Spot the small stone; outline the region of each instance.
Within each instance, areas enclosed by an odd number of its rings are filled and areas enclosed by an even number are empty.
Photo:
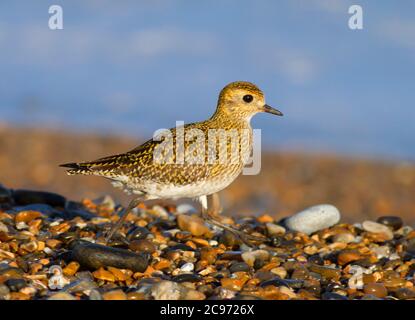
[[[226,289],[236,291],[240,291],[242,290],[243,282],[242,282],[238,279],[226,278],[222,278],[221,281],[221,286]]]
[[[127,300],[127,296],[123,291],[118,289],[119,290],[114,290],[106,292],[102,294],[102,298],[105,300]]]
[[[8,297],[10,292],[9,288],[5,285],[4,284],[0,284],[0,300],[6,300]]]
[[[329,280],[333,279],[336,280],[336,281],[340,279],[341,274],[341,270],[339,269],[334,268],[325,266],[315,265],[317,264],[313,264],[309,266],[310,271],[320,274],[324,279]]]
[[[72,295],[70,293],[64,292],[59,292],[52,295],[53,296],[48,297],[48,300],[76,300],[76,298]]]
[[[279,286],[279,289],[281,293],[286,295],[291,299],[296,299],[297,297],[298,296],[294,293],[293,289],[289,288],[285,286],[281,286],[280,288]]]
[[[177,283],[169,281],[161,281],[153,286],[151,289],[151,293],[152,297],[156,300],[180,300],[182,296],[183,287],[182,287]]]
[[[382,224],[376,222],[365,220],[362,224],[363,229],[368,232],[376,234],[380,234],[384,235],[386,241],[387,240],[392,240],[394,236],[393,237],[393,232],[386,226]]]
[[[159,205],[154,205],[151,210],[156,216],[161,218],[164,219],[168,219],[169,217],[168,211],[166,209]]]
[[[146,252],[151,254],[152,253],[156,251],[157,249],[156,245],[151,241],[146,239],[141,239],[143,240],[133,240],[129,245],[129,249],[133,251],[140,252]]]
[[[181,272],[192,272],[194,269],[194,264],[189,262],[187,263],[186,263],[180,267]]]
[[[184,203],[179,205],[176,208],[176,212],[179,214],[183,214],[196,213],[197,211],[193,206],[189,204]]]
[[[192,273],[184,273],[173,277],[172,280],[172,281],[180,283],[185,282],[198,282],[202,279],[200,275]]]
[[[96,271],[93,272],[93,276],[97,279],[102,280],[113,282],[116,280],[114,275],[110,272],[102,268],[101,268]]]
[[[27,210],[29,211],[22,211],[16,214],[15,218],[15,222],[18,223],[22,222],[27,223],[31,221],[40,217],[41,217],[42,214],[40,212],[31,210]]]
[[[265,250],[257,250],[253,251],[249,251],[242,253],[242,258],[249,266],[253,267],[255,262],[258,260],[264,262],[269,259],[269,252]]]
[[[177,218],[177,222],[178,226],[181,230],[188,231],[192,233],[192,235],[199,237],[200,236],[210,233],[210,232],[209,228],[205,225],[204,221],[200,217],[183,215],[179,215]]]
[[[8,233],[8,228],[4,223],[0,222],[0,232]]]
[[[412,288],[400,288],[396,290],[394,294],[396,297],[397,298],[401,300],[411,299],[415,299],[415,290]]]
[[[26,280],[19,278],[11,278],[7,280],[6,279],[5,283],[8,287],[11,290],[9,291],[17,292],[21,289],[27,286],[27,284]]]
[[[102,300],[102,297],[99,291],[95,289],[94,289],[90,291],[89,295],[89,299],[92,300]]]
[[[340,252],[338,256],[338,264],[341,265],[345,265],[353,261],[354,261],[358,260],[362,258],[362,256],[358,251],[354,250],[344,250]]]
[[[130,241],[136,240],[140,240],[144,239],[150,234],[151,234],[149,230],[143,227],[137,226],[129,232],[127,236]]]
[[[136,292],[131,292],[127,293],[127,299],[130,300],[145,300],[145,294],[141,292],[138,292],[134,291]]]
[[[367,294],[373,295],[379,298],[383,298],[387,296],[388,292],[384,285],[381,283],[369,283],[365,285],[364,286],[364,292]]]
[[[78,270],[80,266],[80,264],[79,263],[75,261],[71,261],[63,270],[63,274],[67,276],[73,276]]]
[[[275,236],[284,235],[286,231],[285,228],[279,225],[269,222],[267,223],[266,224],[267,231],[270,237],[271,236]]]
[[[323,229],[328,228],[336,224],[340,221],[340,214],[339,210],[335,207],[326,203],[321,205],[317,205],[306,209],[284,220],[284,224],[291,230],[307,234],[311,234],[318,231]]]
[[[231,273],[240,272],[248,272],[252,269],[251,268],[247,263],[243,262],[235,262],[230,266],[229,270]]]
[[[272,269],[271,268],[270,272],[278,276],[282,279],[286,278],[287,274],[287,270],[286,272],[285,268],[281,267],[277,267]]]
[[[347,244],[352,242],[355,241],[355,237],[352,233],[348,232],[342,232],[337,234],[332,237],[332,241],[335,243],[345,243]]]
[[[125,281],[129,279],[132,276],[133,272],[129,270],[124,270],[112,267],[107,267],[108,271],[112,273],[117,281]]]
[[[377,219],[377,222],[383,225],[390,227],[394,230],[398,230],[399,229],[403,226],[403,222],[401,218],[396,216],[382,216]]]

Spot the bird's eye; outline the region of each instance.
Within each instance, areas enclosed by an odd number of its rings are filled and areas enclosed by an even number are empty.
[[[243,98],[243,100],[247,103],[249,103],[253,101],[253,96],[249,94],[248,95],[244,95]]]

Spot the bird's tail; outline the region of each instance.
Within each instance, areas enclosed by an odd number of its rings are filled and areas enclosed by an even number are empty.
[[[119,161],[124,155],[117,155],[113,156],[107,157],[92,161],[76,163],[68,163],[59,165],[60,167],[69,168],[66,173],[69,175],[77,175],[75,174],[89,175],[110,176],[117,175],[119,167],[117,165]]]

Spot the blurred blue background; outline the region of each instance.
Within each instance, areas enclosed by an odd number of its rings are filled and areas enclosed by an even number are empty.
[[[392,1],[301,0],[270,1],[56,1],[14,1],[0,2],[0,121],[8,124],[52,127],[66,130],[126,134],[142,138],[149,137],[155,129],[174,126],[177,119],[189,122],[204,119],[213,114],[219,90],[230,81],[245,80],[256,83],[265,91],[268,103],[285,112],[283,119],[261,114],[253,118],[253,126],[263,130],[263,143],[267,148],[279,150],[303,150],[385,158],[415,159],[415,1]],[[348,7],[357,3],[363,7],[364,30],[351,30],[348,26]],[[63,6],[64,30],[48,29],[49,6],[54,4]]]

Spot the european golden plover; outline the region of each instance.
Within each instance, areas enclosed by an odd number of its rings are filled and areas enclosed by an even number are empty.
[[[63,164],[62,167],[71,168],[66,172],[70,175],[79,174],[101,176],[112,180],[112,184],[135,196],[117,222],[112,228],[107,236],[107,242],[123,223],[127,214],[143,201],[157,199],[168,199],[189,198],[196,199],[202,205],[202,216],[207,222],[228,230],[240,237],[246,243],[257,238],[240,231],[221,222],[217,214],[217,206],[208,208],[208,196],[217,199],[216,193],[224,189],[240,175],[246,162],[247,156],[251,153],[253,142],[253,133],[250,123],[252,116],[260,112],[265,112],[280,116],[282,113],[266,104],[263,92],[255,84],[239,81],[228,84],[220,93],[215,113],[208,120],[189,124],[174,128],[159,135],[130,151],[125,153],[109,156],[93,161]]]

